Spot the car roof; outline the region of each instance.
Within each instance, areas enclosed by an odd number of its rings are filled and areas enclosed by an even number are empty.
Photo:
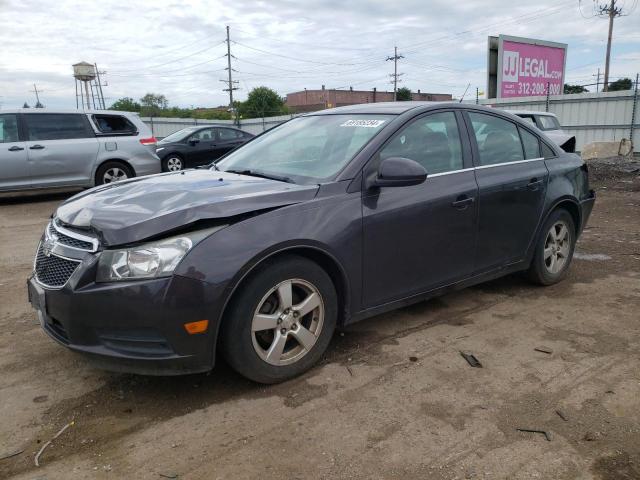
[[[504,110],[506,111],[513,114],[518,115],[533,115],[552,116],[556,116],[554,113],[541,111],[519,110]]]
[[[302,116],[328,115],[341,114],[386,114],[399,115],[413,110],[426,111],[438,108],[460,108],[491,112],[496,112],[495,108],[479,105],[448,101],[429,102],[423,101],[398,101],[396,102],[389,102],[369,103],[345,106],[308,113]],[[509,111],[500,110],[500,113],[513,113]]]
[[[74,109],[38,108],[18,108],[14,109],[4,109],[0,110],[0,113],[6,114],[9,113],[22,113],[45,114],[62,114],[66,113],[73,114],[100,114],[129,115],[140,115],[136,112],[132,112],[112,110],[102,110],[90,109],[86,110]]]

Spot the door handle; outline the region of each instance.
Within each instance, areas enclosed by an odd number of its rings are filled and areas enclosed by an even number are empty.
[[[532,178],[527,185],[527,187],[531,190],[537,190],[539,186],[541,186],[543,182],[542,180],[536,178]]]
[[[452,206],[457,209],[460,210],[464,210],[470,205],[474,203],[474,197],[470,197],[466,195],[461,195],[455,200],[457,201],[452,202]]]
[[[8,150],[13,152],[14,151],[21,151],[25,149],[22,147],[17,146],[13,146],[8,149]]]
[[[30,147],[28,147],[32,150],[40,150],[46,148],[42,145],[37,144]]]

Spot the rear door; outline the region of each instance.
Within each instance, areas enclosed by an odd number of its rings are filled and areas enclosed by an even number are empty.
[[[25,142],[19,140],[18,114],[0,114],[0,190],[8,190],[22,188],[28,188],[31,183],[27,152]]]
[[[98,141],[86,115],[79,113],[23,113],[26,133],[26,143],[33,187],[48,187],[72,185],[92,185],[92,177],[99,147]]]
[[[217,144],[215,148],[216,159],[241,145],[246,141],[242,132],[234,129],[226,128],[216,128],[217,136]]]
[[[539,139],[535,134],[511,121],[497,115],[468,111],[467,120],[473,131],[471,136],[477,141],[473,144],[476,179],[479,187],[479,205],[478,219],[479,225],[476,264],[476,273],[491,270],[523,259],[532,239],[542,213],[548,178],[548,172],[540,152]]]
[[[477,187],[467,142],[460,133],[459,124],[463,118],[452,111],[440,111],[422,116],[410,122],[389,141],[367,167],[366,175],[371,175],[381,159],[391,157],[403,157],[412,159],[424,166],[428,174],[425,182],[416,186],[375,188],[363,192],[363,300],[365,307],[371,307],[416,294],[451,283],[469,276],[473,269],[477,223]]]

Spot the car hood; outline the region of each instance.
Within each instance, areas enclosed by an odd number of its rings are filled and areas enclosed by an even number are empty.
[[[59,221],[69,226],[94,230],[105,245],[110,246],[135,242],[186,226],[200,220],[221,219],[255,211],[276,208],[313,199],[318,189],[318,185],[298,185],[267,179],[206,169],[198,169],[134,179],[94,188],[69,199],[58,208],[55,214]]]

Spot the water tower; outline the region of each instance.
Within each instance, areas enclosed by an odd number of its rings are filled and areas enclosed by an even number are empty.
[[[96,65],[85,62],[80,62],[73,65],[74,76],[76,85],[76,104],[78,109],[80,106],[84,109],[104,109],[105,107],[101,84],[98,70]]]

